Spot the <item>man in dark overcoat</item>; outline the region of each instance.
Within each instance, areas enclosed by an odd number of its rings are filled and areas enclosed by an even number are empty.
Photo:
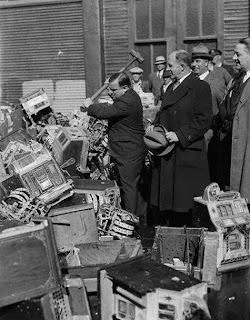
[[[210,127],[212,119],[212,103],[211,90],[209,84],[201,80],[191,72],[191,61],[186,51],[180,50],[169,53],[168,62],[168,68],[172,71],[173,84],[167,90],[163,97],[162,106],[155,119],[153,124],[161,124],[167,129],[166,138],[171,143],[175,142],[175,147],[172,152],[160,158],[158,166],[156,165],[152,173],[151,195],[150,202],[154,207],[158,207],[159,211],[170,215],[169,225],[174,226],[191,225],[191,211],[193,204],[193,197],[202,195],[205,188],[210,182],[208,164],[204,134]],[[147,130],[152,130],[154,126],[150,126]]]
[[[100,103],[94,104],[90,97],[84,101],[84,105],[88,110],[88,115],[101,119],[108,119],[108,130],[109,152],[118,169],[121,186],[121,190],[122,208],[134,214],[139,216],[139,208],[138,199],[140,199],[139,188],[139,182],[143,167],[146,147],[143,140],[144,133],[143,120],[143,109],[139,95],[131,88],[131,82],[129,76],[124,73],[116,73],[109,78],[108,93],[115,102],[111,105]]]
[[[218,113],[221,102],[222,102],[226,92],[226,88],[225,83],[214,75],[213,71],[209,71],[208,68],[209,61],[211,61],[213,57],[209,53],[208,48],[202,44],[197,45],[199,46],[193,47],[192,52],[192,68],[194,73],[202,80],[206,81],[210,85],[212,97],[213,111],[213,117],[215,117]],[[219,143],[217,135],[213,135],[213,131],[211,127],[205,134],[205,138],[207,149],[208,158],[210,175],[211,181],[218,182],[218,172],[217,168],[218,164],[218,154],[219,152],[218,147]]]

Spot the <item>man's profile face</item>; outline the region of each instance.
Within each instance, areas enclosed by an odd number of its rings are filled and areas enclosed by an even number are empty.
[[[199,76],[206,72],[208,69],[208,60],[202,59],[203,58],[198,58],[193,60],[191,65],[192,67],[193,72],[197,75]]]
[[[107,86],[108,94],[113,100],[115,100],[122,96],[127,90],[125,87],[121,87],[118,82],[118,80],[116,80],[114,81],[109,83],[108,88]]]
[[[180,64],[176,59],[176,52],[172,52],[174,53],[170,53],[168,57],[168,69],[171,70],[172,74],[172,79],[180,79],[181,77],[182,69]]]
[[[237,70],[238,69],[242,69],[245,71],[246,71],[250,70],[250,53],[247,49],[245,45],[246,44],[238,43],[235,48],[233,59],[235,62]]]

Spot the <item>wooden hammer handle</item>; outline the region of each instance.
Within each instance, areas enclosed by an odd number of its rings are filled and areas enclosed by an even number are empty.
[[[140,55],[139,53],[133,50],[131,50],[131,54],[133,55],[133,58],[129,60],[125,66],[117,72],[119,72],[119,73],[123,72],[136,60],[138,60],[140,63],[144,61],[144,60]],[[95,93],[91,96],[91,100],[95,100],[108,86],[108,84],[106,83]]]
[[[105,84],[96,92],[91,96],[91,100],[95,101],[94,100],[108,87],[108,83]]]

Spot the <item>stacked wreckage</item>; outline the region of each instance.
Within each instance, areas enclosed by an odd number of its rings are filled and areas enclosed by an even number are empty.
[[[211,318],[206,302],[208,287],[220,288],[220,274],[237,267],[249,265],[250,249],[249,241],[250,225],[250,216],[245,200],[237,193],[222,193],[216,184],[208,186],[203,196],[194,200],[197,222],[202,211],[210,223],[211,229],[200,225],[195,228],[175,228],[157,227],[153,247],[146,254],[136,231],[139,218],[120,208],[120,190],[115,181],[115,171],[109,159],[107,137],[107,122],[89,118],[86,114],[78,111],[66,117],[53,112],[45,92],[40,89],[20,99],[20,106],[1,106],[0,143],[0,248],[1,254],[0,271],[0,310],[14,306],[20,311],[31,314],[31,319],[61,320],[66,319],[85,320],[95,318],[88,302],[90,294],[99,292],[101,307],[100,320],[117,319],[164,319],[179,320]]]

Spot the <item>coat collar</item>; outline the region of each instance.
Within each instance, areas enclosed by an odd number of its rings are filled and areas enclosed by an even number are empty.
[[[173,91],[172,90],[172,86],[171,84],[166,92],[166,100],[165,98],[162,104],[162,108],[172,105],[176,103],[184,97],[182,96],[185,96],[189,90],[193,88],[195,82],[200,81],[202,81],[197,78],[197,76],[192,73],[188,76],[188,77],[184,79],[178,87]]]

